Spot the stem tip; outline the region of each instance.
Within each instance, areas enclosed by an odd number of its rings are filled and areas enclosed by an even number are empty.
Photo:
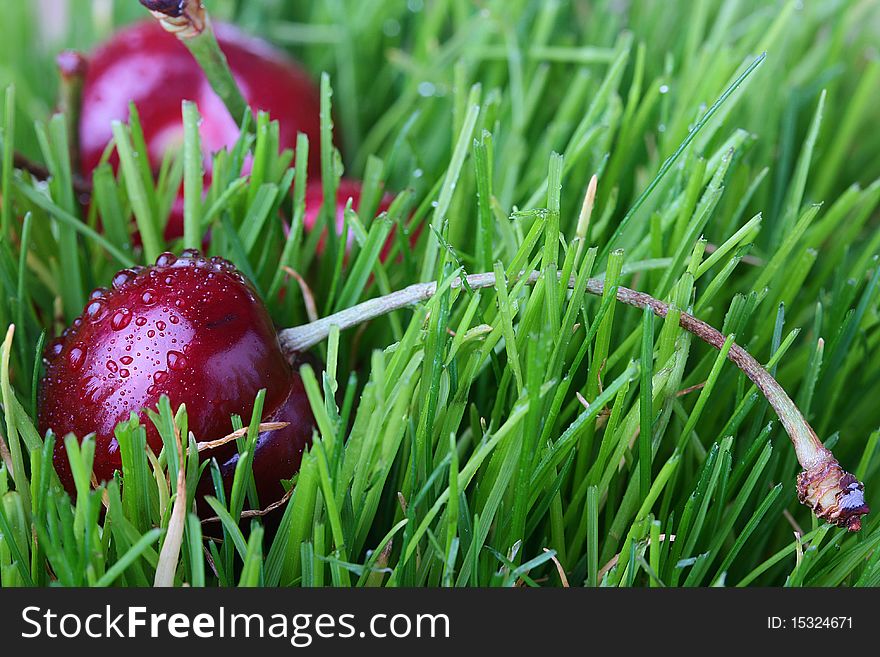
[[[141,4],[150,11],[166,31],[174,34],[180,38],[187,38],[196,36],[204,30],[206,25],[206,17],[204,8],[200,0],[140,0]]]
[[[864,485],[852,474],[844,470],[834,458],[830,457],[803,471],[797,476],[797,488],[799,501],[811,508],[818,517],[851,531],[859,531],[861,527],[861,517],[868,514],[870,510],[864,499]]]

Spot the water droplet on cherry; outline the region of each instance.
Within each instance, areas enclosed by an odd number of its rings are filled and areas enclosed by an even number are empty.
[[[188,363],[185,354],[173,350],[168,352],[167,357],[167,361],[169,369],[179,371],[185,369]]]
[[[123,269],[116,274],[112,280],[112,285],[114,289],[118,289],[132,282],[137,276],[137,272],[132,269]]]
[[[165,252],[158,257],[156,261],[156,265],[160,267],[166,267],[174,265],[177,261],[177,257],[173,254],[169,252]]]
[[[60,338],[57,338],[51,342],[47,350],[47,358],[52,359],[56,358],[60,355],[63,350],[64,340]]]
[[[85,360],[86,350],[84,346],[77,345],[70,350],[67,357],[69,365],[75,370],[77,370],[81,368]]]
[[[122,308],[115,312],[111,319],[111,328],[116,331],[119,331],[125,329],[131,321],[132,315],[129,309],[125,308]]]
[[[99,298],[92,301],[87,307],[85,313],[89,320],[93,323],[99,322],[106,316],[107,312],[105,303]]]

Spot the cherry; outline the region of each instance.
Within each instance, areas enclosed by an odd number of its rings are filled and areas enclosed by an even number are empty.
[[[113,279],[112,288],[94,290],[81,316],[46,348],[46,374],[40,390],[38,419],[41,432],[52,430],[57,436],[97,434],[94,473],[99,481],[108,480],[121,466],[121,456],[113,427],[136,412],[146,429],[148,445],[158,454],[163,442],[145,410],[155,408],[161,396],[168,395],[173,409],[186,403],[189,428],[199,441],[216,440],[232,431],[230,416],[238,413],[246,423],[253,412],[253,401],[260,389],[266,389],[263,422],[290,422],[285,428],[266,432],[258,438],[253,461],[258,493],[264,503],[280,497],[280,480],[292,477],[298,469],[302,452],[310,439],[314,422],[299,374],[291,369],[281,351],[274,326],[253,289],[232,264],[218,257],[208,259],[191,249],[178,257],[166,252],[150,267],[121,270]],[[204,454],[219,459],[224,477],[231,480],[237,455],[234,441]],[[73,493],[73,482],[63,442],[57,441],[54,456],[55,468],[66,488]]]
[[[135,24],[118,32],[90,56],[84,84],[79,129],[81,171],[87,175],[97,166],[112,135],[111,120],[128,121],[130,101],[134,101],[139,113],[151,166],[157,171],[167,150],[183,143],[181,103],[185,98],[197,102],[202,118],[200,132],[203,148],[208,153],[232,146],[240,134],[238,127],[219,98],[212,90],[200,67],[182,43],[153,20]],[[272,118],[279,120],[279,144],[282,149],[295,147],[297,132],[305,132],[315,152],[320,141],[319,92],[306,73],[289,58],[263,41],[245,35],[229,24],[214,24],[214,30],[235,78],[252,109],[268,111]],[[166,239],[182,236],[182,202],[179,198],[167,223]],[[309,170],[317,174],[320,157],[311,157]],[[211,159],[205,158],[206,171]]]
[[[344,211],[349,199],[352,199],[352,208],[357,211],[362,192],[362,184],[358,181],[344,178],[339,181],[336,197],[336,224],[337,234],[341,235],[344,228]],[[315,180],[308,183],[306,189],[304,222],[305,230],[310,231],[316,226],[320,218],[320,212],[324,197],[323,187],[320,180]],[[377,214],[387,211],[395,197],[388,193],[384,193],[377,209]],[[393,245],[394,241],[392,232],[384,245],[379,258],[384,262]],[[354,234],[350,231],[347,237],[346,251],[350,250],[355,240]],[[324,247],[324,238],[318,244],[318,252],[322,254]],[[410,240],[413,245],[418,237],[418,230]]]

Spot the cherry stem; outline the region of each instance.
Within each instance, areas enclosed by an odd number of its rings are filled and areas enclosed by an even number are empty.
[[[739,345],[733,342],[727,356],[758,388],[775,411],[792,442],[799,462],[804,470],[798,477],[798,495],[801,502],[813,509],[817,516],[853,531],[861,528],[861,516],[870,512],[864,501],[863,485],[852,475],[842,469],[833,455],[821,442],[796,405],[777,381],[755,358]],[[436,293],[437,284],[433,282],[412,285],[384,296],[372,299],[308,324],[279,331],[279,342],[289,359],[324,340],[328,336],[332,325],[344,330],[370,320],[429,299]],[[666,318],[670,309],[669,305],[645,293],[619,286],[615,292],[618,302],[641,309],[648,308],[660,318]],[[690,314],[682,312],[678,323],[681,327],[716,349],[721,349],[726,341],[724,335],[712,326]],[[495,274],[490,272],[471,275],[452,281],[452,289],[465,286],[471,289],[495,287]],[[602,297],[605,287],[603,279],[592,278],[587,281],[586,293]],[[535,285],[542,273],[533,271],[526,275],[525,284]],[[575,287],[576,279],[572,277],[567,284],[570,289]]]
[[[79,128],[82,104],[83,89],[89,61],[80,53],[71,49],[60,53],[56,58],[56,62],[60,76],[60,97],[59,110],[64,116],[67,130],[72,172],[76,173],[80,172],[79,142]]]
[[[248,105],[230,70],[227,60],[218,43],[207,12],[200,0],[140,0],[141,4],[151,12],[164,29],[176,35],[181,42],[185,45],[203,70],[212,88],[224,103],[234,120],[241,125],[248,110]]]
[[[13,165],[15,169],[26,171],[40,181],[48,180],[52,175],[45,166],[31,160],[26,156],[18,152],[14,152],[13,157]],[[78,174],[74,174],[72,182],[75,193],[81,198],[90,196],[92,192],[92,186],[90,181]]]

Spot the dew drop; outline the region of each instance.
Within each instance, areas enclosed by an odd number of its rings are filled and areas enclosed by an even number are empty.
[[[120,362],[124,365],[129,365],[133,362],[133,358],[127,355],[120,358]]]
[[[57,358],[61,353],[63,349],[64,343],[63,339],[55,339],[49,346],[47,353],[47,358]]]
[[[156,328],[160,331],[164,331],[166,327],[166,325],[164,321],[160,320],[156,322]]]
[[[106,362],[106,367],[110,372],[115,373],[118,371],[118,366],[116,362],[111,359]]]
[[[176,315],[172,314],[169,317],[169,321],[173,324],[177,324],[179,323],[179,319]]]
[[[140,327],[144,326],[147,322],[146,318],[142,317],[138,317],[135,321],[136,325]]]
[[[127,378],[130,374],[130,373],[128,369],[122,369],[118,372],[122,378]]]
[[[176,256],[169,252],[165,252],[158,257],[156,261],[156,265],[160,267],[165,267],[172,266],[177,260]]]
[[[188,364],[186,356],[180,352],[172,350],[168,352],[167,359],[168,367],[172,370],[180,371],[186,368]]]
[[[154,305],[157,301],[157,296],[154,291],[150,290],[146,290],[141,296],[141,300],[143,304],[149,306]]]
[[[148,329],[147,336],[149,338],[154,338],[156,334],[155,330],[151,329],[149,331]]]
[[[116,274],[112,280],[112,285],[115,290],[126,285],[132,281],[137,277],[137,272],[131,269],[123,269]]]
[[[163,370],[157,372],[153,375],[153,379],[156,384],[159,384],[165,381],[168,377],[168,373]]]
[[[120,331],[128,326],[131,320],[132,316],[131,312],[126,308],[122,308],[115,313],[111,319],[111,328],[116,331]]]
[[[95,299],[86,307],[86,314],[88,318],[92,323],[96,323],[102,320],[106,316],[107,312],[106,304],[100,299]]]
[[[80,369],[84,363],[86,352],[85,348],[77,346],[70,350],[67,357],[69,366],[75,370]]]

